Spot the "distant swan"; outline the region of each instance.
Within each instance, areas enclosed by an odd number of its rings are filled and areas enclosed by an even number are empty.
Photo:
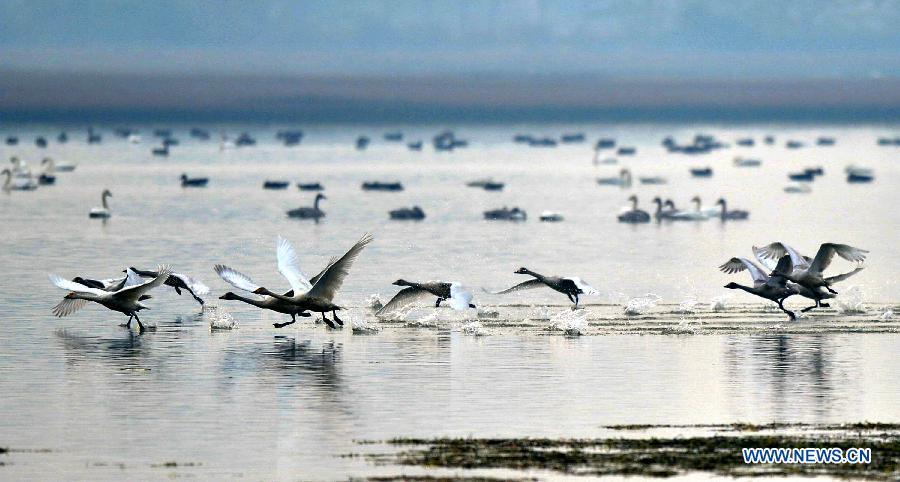
[[[182,174],[180,178],[182,187],[206,187],[210,179],[205,177],[195,178],[189,178],[186,174]]]
[[[315,198],[314,203],[312,207],[301,207],[287,211],[288,218],[313,219],[317,220],[325,216],[325,213],[319,206],[320,201],[327,199],[324,194],[318,193]]]
[[[30,174],[13,176],[12,172],[8,169],[3,169],[0,173],[0,175],[5,175],[6,179],[3,186],[3,191],[20,190],[33,190],[37,188],[38,184],[33,179]]]
[[[636,195],[632,195],[628,199],[632,204],[631,210],[619,214],[618,219],[619,222],[628,223],[648,223],[651,218],[650,214],[645,211],[638,209],[638,199]]]
[[[695,209],[692,211],[688,211],[676,210],[668,219],[684,221],[704,221],[709,219],[709,216],[700,210],[701,206],[699,197],[695,197],[691,199],[695,205]],[[667,199],[667,204],[671,205],[674,210],[674,203]]]
[[[55,275],[50,275],[51,282],[59,288],[69,291],[64,300],[55,306],[52,311],[54,315],[60,317],[67,316],[81,309],[89,300],[102,305],[111,310],[120,312],[130,317],[125,326],[129,328],[133,317],[138,323],[140,332],[146,331],[136,312],[149,308],[140,302],[145,293],[165,283],[170,272],[166,266],[160,266],[157,271],[159,275],[152,280],[138,285],[128,286],[112,292],[96,288],[91,288],[79,283],[70,281]]]
[[[657,206],[654,216],[658,221],[665,219],[671,219],[671,216],[678,212],[674,209],[674,205],[671,207],[667,207],[671,204],[668,202],[664,203],[660,197],[656,197],[652,200]]]
[[[721,206],[721,210],[719,214],[720,219],[725,220],[745,220],[749,218],[749,212],[744,210],[733,210],[729,211],[727,208],[727,204],[725,198],[720,198],[716,204]]]
[[[111,217],[111,211],[108,204],[107,199],[108,197],[112,197],[112,193],[106,188],[101,195],[102,207],[94,207],[90,209],[89,216],[91,218],[103,218],[103,219]]]
[[[451,282],[433,281],[421,283],[406,281],[400,278],[392,285],[408,287],[401,290],[386,304],[375,315],[380,316],[403,308],[422,298],[430,296],[436,296],[435,307],[439,307],[443,301],[449,301],[452,308],[456,310],[463,310],[477,307],[471,303],[473,297],[472,293],[467,290],[458,282]]]
[[[598,178],[597,183],[601,185],[612,185],[624,187],[630,187],[632,183],[632,177],[631,173],[629,169],[622,169],[619,176],[617,177]]]
[[[501,291],[490,293],[496,295],[505,294],[517,291],[539,288],[545,286],[564,294],[574,303],[573,310],[577,309],[579,301],[579,295],[583,294],[592,295],[600,294],[598,291],[583,281],[578,277],[569,277],[545,276],[534,272],[523,267],[514,272],[517,274],[526,274],[535,278]]]
[[[390,211],[389,213],[390,219],[397,220],[421,220],[425,218],[425,212],[418,206],[414,206],[410,208],[402,208]]]
[[[66,163],[57,163],[53,158],[47,157],[42,160],[41,164],[45,166],[46,172],[52,174],[56,172],[70,172],[74,171],[77,166],[76,164]]]

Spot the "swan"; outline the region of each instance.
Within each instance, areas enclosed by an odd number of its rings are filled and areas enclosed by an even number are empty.
[[[90,288],[82,284],[70,281],[56,275],[50,275],[50,281],[59,288],[69,291],[64,300],[55,306],[52,311],[55,316],[60,317],[67,316],[81,309],[89,300],[102,305],[111,310],[120,312],[129,316],[128,322],[124,325],[129,328],[133,317],[137,322],[141,333],[146,329],[137,315],[138,311],[149,308],[141,302],[141,298],[149,291],[165,283],[169,276],[170,271],[167,266],[161,266],[156,270],[159,274],[153,279],[137,285],[127,286],[115,291],[106,291],[102,289]]]
[[[691,202],[695,203],[695,209],[703,214],[708,217],[719,216],[722,210],[718,207],[718,203],[712,206],[703,206],[702,201],[699,195],[695,195],[691,200]]]
[[[422,298],[430,296],[436,296],[435,309],[444,301],[448,301],[453,309],[460,310],[477,307],[471,303],[474,294],[467,290],[458,282],[431,281],[422,283],[410,282],[399,278],[393,285],[406,287],[398,292],[391,300],[375,313],[377,317],[403,308]]]
[[[263,184],[263,189],[277,190],[281,190],[285,189],[289,186],[290,182],[281,180],[266,180]]]
[[[765,257],[763,253],[763,250],[754,246],[752,249],[755,257],[760,263],[771,271],[773,277],[777,276],[786,279],[781,273],[788,273],[793,271],[793,265],[790,255],[785,255],[775,263]],[[811,289],[802,285],[796,284],[799,295],[815,301],[814,305],[804,308],[800,311],[806,312],[818,307],[831,307],[828,303],[821,302],[822,300],[835,298],[836,294],[828,291],[822,287]],[[835,283],[845,280],[863,270],[864,266],[857,266],[854,270],[838,275],[825,278],[826,283],[830,286]],[[807,262],[811,262],[812,258],[804,256],[804,258]]]
[[[102,207],[93,207],[89,212],[89,218],[101,218],[105,219],[111,217],[111,211],[108,204],[107,199],[108,197],[112,197],[112,193],[106,188],[101,195]]]
[[[768,276],[760,266],[745,258],[734,257],[719,267],[722,272],[732,274],[748,270],[753,281],[752,287],[732,282],[723,287],[730,289],[740,289],[754,295],[776,302],[779,308],[789,316],[790,321],[796,321],[795,313],[785,308],[782,303],[789,297],[799,293],[799,286],[780,276]]]
[[[667,218],[669,219],[687,221],[704,221],[709,219],[709,216],[701,210],[701,202],[699,197],[695,196],[691,201],[695,204],[695,209],[692,211],[685,211],[677,210]],[[667,205],[671,205],[672,208],[675,209],[673,201],[667,200]]]
[[[739,157],[735,157],[733,160],[734,165],[738,167],[757,167],[761,165],[761,161],[757,159],[750,159]]]
[[[485,220],[498,220],[519,221],[523,221],[527,220],[527,212],[517,207],[509,208],[504,206],[503,208],[486,211],[483,213]]]
[[[727,208],[727,203],[724,198],[720,198],[715,205],[721,206],[721,210],[718,215],[722,220],[746,220],[749,216],[749,212],[744,210],[733,210],[729,211]]]
[[[298,183],[297,186],[299,190],[306,191],[321,191],[325,188],[318,182],[313,183]]]
[[[861,263],[865,261],[868,251],[843,244],[829,243],[821,244],[816,255],[811,261],[789,246],[780,242],[775,242],[760,248],[753,248],[759,252],[759,256],[770,259],[780,259],[786,254],[790,257],[790,263],[789,268],[776,269],[776,272],[791,281],[811,290],[815,293],[823,288],[828,292],[835,295],[838,293],[829,285],[835,280],[827,280],[822,273],[827,269],[835,255],[852,262]],[[816,301],[816,307],[820,305],[820,297],[813,297]]]
[[[56,178],[52,166],[45,166],[44,170],[38,177],[38,184],[43,185],[51,185],[55,184]]]
[[[490,293],[496,295],[505,294],[517,291],[532,289],[545,286],[564,294],[574,303],[573,310],[577,309],[579,301],[579,295],[583,294],[592,295],[596,295],[600,293],[578,277],[569,277],[545,276],[534,272],[524,267],[515,270],[515,274],[526,274],[532,276],[534,279],[523,282],[502,291]]]
[[[630,187],[632,183],[632,177],[631,173],[629,169],[622,169],[618,177],[597,178],[597,183],[600,185],[613,185],[623,187]]]
[[[645,211],[638,209],[638,199],[636,195],[632,195],[628,199],[632,204],[631,210],[622,213],[618,215],[618,221],[626,223],[645,223],[649,222],[651,218],[649,214]]]
[[[12,165],[11,172],[13,176],[18,177],[30,177],[32,173],[31,172],[30,168],[28,168],[27,163],[15,156],[10,158],[10,162]]]
[[[669,202],[664,203],[660,197],[654,197],[653,201],[657,206],[654,216],[658,221],[665,219],[671,219],[671,216],[678,212],[674,209],[674,205]],[[666,207],[664,210],[664,205]]]
[[[784,193],[790,193],[803,194],[813,192],[810,186],[806,184],[796,183],[796,182],[788,185],[783,188]]]
[[[559,213],[549,210],[545,210],[540,213],[539,220],[543,222],[561,222],[565,219],[563,215]]]
[[[653,176],[651,177],[639,177],[640,183],[646,185],[658,185],[667,184],[667,179],[663,177],[659,176]]]
[[[181,290],[183,289],[189,292],[193,297],[202,307],[205,301],[198,296],[210,293],[210,288],[204,284],[186,275],[172,271],[165,284],[173,288],[178,295],[182,295]],[[148,270],[141,270],[131,267],[128,269],[143,278],[155,278],[158,274],[157,272]]]
[[[180,177],[182,187],[206,187],[210,179],[206,177],[196,178],[189,178],[184,172]]]
[[[301,207],[287,211],[287,216],[292,218],[309,219],[313,219],[317,220],[325,216],[325,212],[319,208],[319,204],[321,200],[327,199],[325,195],[321,193],[318,193],[315,198],[314,203],[312,207]]]
[[[305,310],[321,313],[323,321],[331,327],[335,327],[334,323],[325,317],[325,312],[332,312],[334,319],[338,324],[343,325],[343,321],[338,317],[336,311],[344,308],[333,303],[333,299],[349,272],[350,267],[361,252],[374,239],[368,232],[341,257],[328,265],[321,275],[314,283],[306,279],[300,270],[297,261],[297,255],[292,245],[286,239],[278,237],[278,268],[280,273],[289,280],[293,290],[293,295],[278,295],[263,287],[256,288],[252,293],[270,296],[289,302]],[[286,326],[294,321],[280,325]]]
[[[390,211],[389,213],[390,219],[397,220],[421,220],[425,218],[425,214],[423,210],[418,206],[414,206],[411,208],[402,208]]]
[[[39,185],[32,179],[31,175],[20,175],[13,177],[12,172],[8,169],[3,169],[0,173],[0,175],[7,175],[2,189],[5,191],[18,190],[35,190]]]
[[[76,164],[68,163],[58,163],[53,159],[49,157],[45,157],[40,163],[45,166],[45,172],[49,174],[53,174],[57,172],[70,172],[74,171],[77,166]]]

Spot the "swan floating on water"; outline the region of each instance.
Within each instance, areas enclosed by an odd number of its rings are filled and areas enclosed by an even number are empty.
[[[749,218],[749,212],[744,210],[727,210],[727,203],[724,198],[720,198],[715,205],[721,206],[721,210],[718,216],[723,220],[745,220]]]
[[[560,222],[564,220],[564,216],[561,214],[553,211],[545,210],[540,213],[539,220],[543,222]]]
[[[325,213],[319,206],[320,201],[327,199],[325,195],[319,192],[314,199],[314,203],[312,207],[301,207],[287,211],[287,216],[291,218],[304,219],[313,219],[317,221],[321,218],[325,217]]]
[[[188,174],[182,174],[180,178],[182,187],[206,187],[209,181],[209,178],[205,177],[191,178],[186,175]]]
[[[484,218],[487,220],[498,220],[519,221],[523,221],[527,220],[527,213],[523,210],[517,207],[510,208],[504,207],[499,209],[484,211]]]
[[[68,163],[58,163],[53,159],[49,157],[45,157],[41,162],[42,165],[45,166],[45,172],[52,174],[59,172],[71,172],[75,170],[77,166],[76,164]]]
[[[390,211],[389,213],[390,219],[397,220],[421,220],[425,218],[425,214],[423,210],[418,206],[414,206],[410,208],[402,208]]]
[[[111,217],[111,211],[108,204],[107,198],[112,197],[112,193],[106,188],[102,193],[101,197],[101,201],[102,207],[94,207],[90,209],[89,214],[89,218],[100,218],[105,219]]]
[[[632,177],[631,173],[629,169],[621,169],[618,177],[597,178],[597,183],[600,185],[611,185],[623,187],[630,187],[632,183]]]
[[[37,189],[38,185],[34,180],[30,174],[24,175],[13,176],[13,174],[10,170],[5,168],[0,173],[0,175],[5,175],[6,179],[3,186],[4,191],[18,190],[27,191]]]
[[[638,209],[638,199],[636,195],[632,195],[628,199],[632,204],[631,209],[618,215],[618,221],[625,223],[646,223],[650,222],[651,218],[650,214],[645,211]]]

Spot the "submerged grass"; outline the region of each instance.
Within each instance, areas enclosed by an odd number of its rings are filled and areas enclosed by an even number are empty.
[[[900,436],[884,433],[898,429],[897,424],[864,424],[812,427],[826,430],[816,434],[782,435],[761,434],[726,436],[722,435],[668,438],[549,439],[545,438],[442,438],[434,439],[400,438],[387,441],[390,445],[409,448],[394,453],[365,455],[369,460],[378,464],[417,466],[430,468],[544,470],[573,475],[669,477],[690,472],[704,472],[728,476],[809,476],[826,475],[844,478],[879,480],[894,480],[900,477]],[[744,464],[740,449],[750,447],[772,448],[781,447],[867,447],[872,449],[873,459],[870,464]],[[737,431],[756,431],[802,426],[789,424],[756,425],[736,424],[731,426],[721,425]],[[634,425],[624,430],[666,427]],[[875,432],[867,435],[861,432]]]

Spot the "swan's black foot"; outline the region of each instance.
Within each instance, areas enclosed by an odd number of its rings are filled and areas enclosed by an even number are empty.
[[[805,313],[817,307],[818,306],[815,305],[801,309],[801,312]]]
[[[821,308],[822,307],[829,308],[830,306],[830,304],[826,303],[820,303]]]
[[[121,327],[130,328],[131,323],[133,318],[133,316],[131,316],[126,323],[120,324],[119,326]]]
[[[306,317],[310,317],[311,315],[311,313],[307,312],[301,312],[296,314],[297,316]]]
[[[797,319],[795,313],[789,310],[785,310],[785,312],[789,317],[789,321],[796,321]]]
[[[273,323],[273,326],[276,328],[282,328],[284,327],[292,324],[295,323],[295,320],[291,320],[293,321],[290,321],[282,323]]]
[[[469,308],[475,309],[477,308],[476,305],[470,303],[469,306]]]
[[[333,321],[323,316],[322,320],[331,328],[337,328],[337,324],[336,326]]]
[[[435,308],[441,307],[440,306],[440,305],[443,300],[442,298],[438,298],[435,303]]]
[[[337,314],[336,311],[333,311],[333,315],[334,321],[335,321],[341,326],[343,326],[344,325],[343,320],[340,319]]]
[[[834,294],[838,294],[838,292],[833,289],[829,286],[826,285],[825,287],[830,293]]]

